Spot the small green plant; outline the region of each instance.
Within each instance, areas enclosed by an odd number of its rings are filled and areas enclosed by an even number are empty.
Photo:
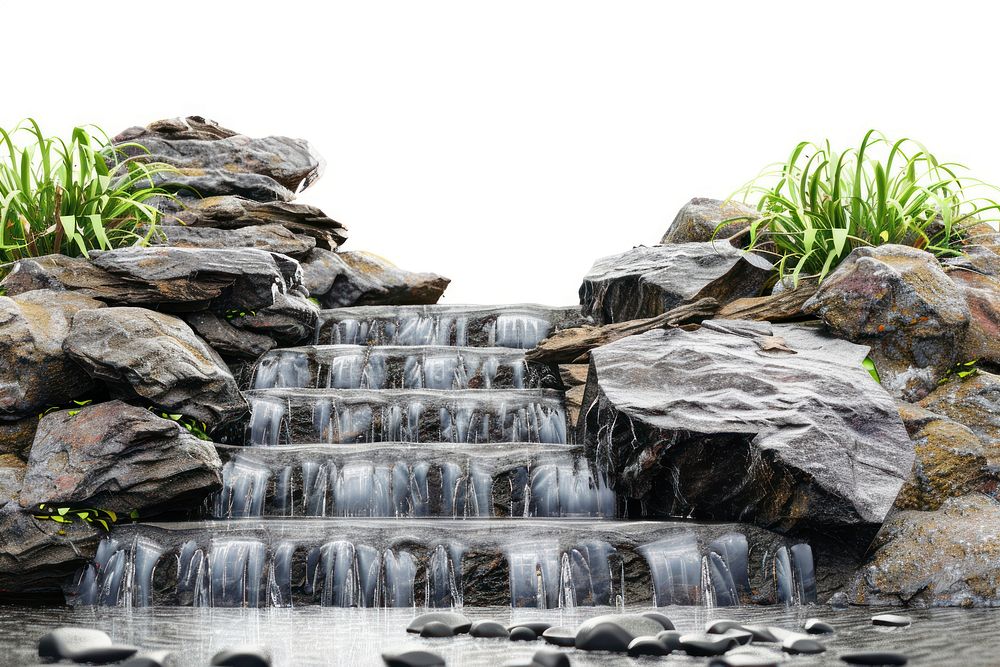
[[[255,310],[233,309],[227,309],[224,314],[226,319],[232,321],[230,320],[252,316],[256,316],[257,312]]]
[[[943,377],[938,382],[939,386],[956,379],[963,379],[978,374],[979,370],[977,366],[978,360],[972,360],[970,361],[957,363],[945,373]]]
[[[55,253],[86,256],[93,249],[106,249],[147,242],[156,229],[160,212],[148,201],[156,197],[173,198],[171,194],[153,184],[156,173],[177,171],[169,165],[126,157],[123,150],[149,151],[135,143],[114,145],[105,133],[96,128],[75,127],[68,142],[45,136],[34,119],[28,119],[9,132],[0,128],[0,265],[23,258]],[[20,146],[14,139],[27,136],[27,145]]]
[[[110,532],[111,526],[119,520],[118,514],[114,511],[95,508],[82,507],[70,504],[39,503],[29,510],[34,518],[40,520],[49,520],[63,524],[68,524],[80,521],[99,526],[106,532]],[[136,520],[140,517],[138,510],[132,510],[129,515],[130,520]],[[60,530],[61,535],[65,532]]]
[[[799,142],[786,162],[772,165],[732,196],[750,203],[755,196],[760,217],[751,221],[748,248],[775,254],[778,274],[797,285],[800,278],[812,277],[820,281],[856,247],[891,243],[910,245],[941,256],[958,255],[964,225],[997,219],[981,216],[1000,209],[993,199],[973,195],[973,188],[997,189],[961,174],[961,164],[941,162],[920,143],[906,138],[894,142],[873,129],[866,134],[859,147],[837,153],[829,143]]]
[[[875,365],[873,360],[869,357],[867,357],[862,361],[862,366],[868,371],[871,376],[877,383],[881,383],[880,376]]]
[[[75,416],[79,413],[81,408],[91,404],[94,400],[90,399],[85,400],[73,400],[71,403],[60,406],[50,406],[38,415],[39,419],[53,412],[68,410],[68,416]]]
[[[211,441],[211,437],[208,434],[208,429],[207,424],[190,417],[187,417],[181,414],[171,413],[167,413],[150,406],[148,409],[158,416],[176,422],[187,430],[196,437],[202,440]]]

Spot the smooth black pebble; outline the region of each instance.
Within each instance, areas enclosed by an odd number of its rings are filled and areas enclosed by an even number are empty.
[[[383,660],[388,667],[445,667],[445,661],[442,657],[429,651],[421,650],[412,650],[397,653],[387,652],[382,654]]]
[[[911,620],[909,617],[905,616],[890,614],[884,614],[880,615],[872,616],[872,623],[877,626],[900,627],[910,626]]]
[[[571,647],[575,646],[576,633],[575,628],[567,626],[554,626],[542,632],[542,639],[546,642],[558,646],[567,647]]]
[[[811,618],[805,621],[803,628],[808,634],[833,634],[835,631],[833,627],[819,619]]]
[[[270,653],[262,649],[251,647],[245,647],[220,651],[213,656],[209,665],[227,667],[270,667],[271,663]]]
[[[782,650],[791,654],[816,654],[824,652],[827,648],[818,641],[807,637],[789,637],[782,642]]]
[[[689,655],[703,657],[707,657],[720,655],[732,648],[739,645],[736,639],[720,635],[704,635],[690,634],[679,637],[680,649]]]
[[[169,651],[161,650],[155,650],[153,651],[144,651],[130,658],[120,665],[123,667],[169,667],[177,663],[177,656]]]
[[[722,619],[708,622],[705,632],[708,634],[723,634],[733,629],[740,630],[748,630],[742,625],[734,620]]]
[[[452,627],[444,623],[436,621],[433,621],[425,624],[420,631],[420,636],[426,638],[443,638],[456,636]]]
[[[849,664],[874,666],[891,665],[907,665],[908,659],[905,655],[894,652],[882,651],[880,652],[859,652],[846,654],[842,654],[839,659]]]
[[[62,659],[72,659],[79,652],[88,649],[111,646],[112,642],[110,637],[102,631],[88,628],[65,627],[54,629],[40,638],[38,645],[38,654],[39,658]]]
[[[429,623],[438,622],[450,626],[454,634],[460,634],[468,632],[472,625],[472,621],[463,615],[453,612],[429,612],[415,617],[410,623],[406,629],[408,633],[420,634],[424,626]]]
[[[512,631],[516,628],[521,627],[529,628],[537,635],[543,635],[544,631],[552,627],[552,624],[547,622],[536,621],[534,622],[529,622],[517,623],[507,626],[508,631]]]
[[[664,614],[657,612],[645,612],[640,615],[642,616],[657,621],[662,626],[664,630],[675,630],[675,627],[671,620]]]
[[[671,653],[671,649],[668,648],[655,637],[636,637],[630,644],[628,648],[628,655],[632,657],[645,656],[664,656]]]
[[[469,633],[472,637],[481,638],[500,638],[505,639],[509,637],[510,632],[501,624],[495,621],[486,620],[476,621],[470,628]]]
[[[531,663],[534,667],[570,667],[570,660],[568,655],[562,652],[543,649],[538,651],[533,655]]]
[[[512,629],[509,636],[510,641],[536,641],[539,637],[531,628],[523,626],[519,626]]]
[[[137,647],[117,645],[111,645],[109,646],[88,648],[76,652],[71,659],[77,663],[99,665],[118,663],[135,655],[138,651]]]
[[[681,633],[674,630],[666,630],[656,634],[656,639],[670,651],[679,650],[682,648],[680,641]]]

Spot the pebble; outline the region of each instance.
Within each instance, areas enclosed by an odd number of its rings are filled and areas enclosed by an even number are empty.
[[[686,634],[679,637],[680,649],[689,655],[696,656],[715,656],[720,655],[733,648],[740,645],[736,639],[722,635],[714,634],[710,635],[706,634]]]
[[[664,656],[671,653],[671,649],[666,646],[655,637],[651,636],[642,636],[634,639],[630,644],[627,650],[628,655],[632,657],[645,656]]]
[[[111,646],[113,641],[106,633],[94,629],[70,627],[61,627],[53,630],[41,637],[38,644],[38,654],[39,658],[66,659],[72,659],[79,652],[87,649]]]
[[[470,636],[478,638],[500,638],[505,639],[509,637],[510,632],[501,624],[495,621],[489,620],[481,620],[473,623],[469,631]]]
[[[575,647],[582,650],[603,650],[622,653],[626,653],[630,644],[638,636],[655,636],[660,632],[666,632],[659,621],[640,615],[608,614],[591,618],[580,625],[576,632]]]
[[[675,630],[675,627],[671,620],[665,614],[650,611],[642,613],[641,616],[655,620],[660,623],[660,624],[664,630]]]
[[[569,626],[554,626],[545,630],[542,634],[542,639],[548,643],[558,646],[567,647],[575,647],[576,629]]]
[[[135,655],[138,651],[138,647],[119,645],[111,645],[109,646],[87,648],[76,652],[71,659],[77,663],[100,665],[118,663]]]
[[[791,654],[816,654],[824,652],[827,649],[821,643],[809,637],[802,636],[800,637],[789,637],[782,641],[782,650]]]
[[[808,618],[803,625],[803,629],[810,634],[833,634],[835,631],[833,627],[827,623],[817,618]]]
[[[880,651],[878,652],[860,652],[845,654],[841,654],[840,659],[844,662],[857,665],[906,665],[909,659],[904,655],[896,652]]]
[[[769,627],[756,625],[749,625],[741,628],[752,633],[754,642],[773,643],[780,643],[780,639],[776,636]]]
[[[215,654],[210,661],[210,665],[228,667],[270,667],[271,663],[271,658],[269,652],[263,649],[255,647],[241,647],[221,651]]]
[[[656,634],[656,639],[670,651],[681,650],[680,638],[683,634],[681,632],[673,630],[666,630]]]
[[[872,616],[872,623],[878,626],[901,627],[909,626],[912,622],[910,617],[892,614],[884,614],[880,615]]]
[[[525,626],[516,626],[510,632],[509,637],[510,641],[535,641],[538,639],[538,635],[530,628]]]
[[[705,632],[708,634],[722,634],[733,629],[746,631],[748,629],[734,620],[724,619],[719,619],[717,620],[707,622]]]
[[[570,660],[567,654],[562,652],[545,649],[537,651],[532,657],[531,664],[534,667],[570,667]]]
[[[740,645],[748,645],[753,641],[754,635],[749,630],[732,628],[721,634],[718,636],[734,639]]]
[[[388,652],[382,654],[383,660],[388,667],[444,667],[446,661],[440,656],[432,652],[423,650],[410,650],[396,653]]]
[[[176,654],[163,650],[156,650],[152,651],[143,651],[130,658],[120,665],[122,667],[172,667],[179,662],[177,658]]]
[[[452,627],[440,621],[432,621],[424,624],[420,631],[419,636],[426,638],[442,638],[456,636]]]
[[[741,647],[728,652],[724,655],[713,658],[709,663],[709,667],[776,667],[787,658],[784,655],[771,650],[758,647]]]
[[[537,635],[542,635],[544,631],[552,627],[552,623],[537,621],[529,622],[515,623],[507,626],[507,630],[511,631],[519,627],[525,627],[530,629]]]
[[[446,612],[442,611],[422,614],[414,618],[406,629],[408,633],[420,634],[425,624],[433,622],[438,622],[450,626],[454,634],[467,633],[471,627],[472,621],[464,615],[453,612]]]
[[[827,603],[830,607],[836,610],[846,610],[849,606],[849,599],[845,592],[837,592],[830,597]]]

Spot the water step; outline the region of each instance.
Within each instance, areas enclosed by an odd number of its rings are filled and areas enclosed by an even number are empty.
[[[68,598],[77,604],[140,606],[155,605],[188,605],[230,607],[286,606],[291,605],[437,607],[508,604],[524,608],[638,603],[704,605],[814,601],[815,577],[809,545],[790,543],[774,533],[747,525],[664,522],[415,519],[409,521],[352,519],[276,519],[183,523],[122,525],[100,544],[95,561],[80,572]]]
[[[567,443],[567,426],[562,392],[552,390],[505,390],[483,391],[454,390],[269,389],[245,392],[251,408],[251,416],[242,437],[226,439],[231,445],[236,438],[249,445],[276,445],[318,443],[334,444],[395,441],[406,442],[453,442],[474,443],[519,442]]]
[[[585,323],[579,306],[550,307],[533,304],[517,304],[497,306],[463,305],[373,306],[343,308],[320,311],[316,343],[375,345],[425,345],[532,348],[552,331]]]
[[[209,500],[207,511],[214,518],[359,516],[364,517],[614,517],[616,501],[613,493],[589,464],[581,448],[570,445],[523,443],[501,443],[471,447],[466,444],[421,444],[393,442],[356,445],[291,445],[280,447],[218,446],[223,461],[223,490]]]
[[[388,346],[320,345],[273,350],[264,355],[257,364],[252,385],[254,389],[287,388],[389,389],[500,389],[563,388],[558,376],[548,365],[526,362],[523,351],[506,348],[427,346]]]

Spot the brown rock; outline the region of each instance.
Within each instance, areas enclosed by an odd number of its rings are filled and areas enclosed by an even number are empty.
[[[707,198],[693,198],[681,208],[660,242],[662,244],[712,241],[716,239],[725,239],[749,228],[750,222],[759,217],[757,210],[735,201],[725,201]],[[734,220],[724,225],[719,225],[727,220]]]
[[[16,503],[8,503],[0,509],[0,597],[28,593],[36,600],[39,593],[59,593],[61,598],[62,587],[77,570],[93,558],[102,532],[86,523],[63,524],[33,519],[31,515],[21,510]]]
[[[250,248],[297,257],[303,256],[317,244],[312,236],[296,235],[278,223],[232,229],[220,229],[208,227],[191,227],[183,225],[167,225],[157,227],[151,241],[154,246],[160,245],[183,248],[209,248],[213,249]]]
[[[38,415],[33,415],[17,420],[0,420],[0,455],[14,455],[23,460],[27,460],[28,454],[35,435],[39,419]]]
[[[950,379],[938,387],[925,398],[919,402],[919,406],[937,414],[946,416],[966,426],[986,444],[990,446],[1000,446],[1000,376],[983,371],[979,371],[963,379],[959,378]]]
[[[971,315],[969,327],[958,358],[959,361],[979,360],[994,363],[1000,363],[1000,277],[962,269],[953,269],[947,274],[958,287],[968,306]]]
[[[371,253],[357,252],[331,253],[318,249],[313,251],[303,262],[304,283],[310,290],[310,295],[318,299],[326,309],[359,305],[423,305],[436,303],[450,282],[447,278],[431,273],[415,273],[398,268],[387,260]],[[327,284],[331,284],[328,291],[322,291]]]

